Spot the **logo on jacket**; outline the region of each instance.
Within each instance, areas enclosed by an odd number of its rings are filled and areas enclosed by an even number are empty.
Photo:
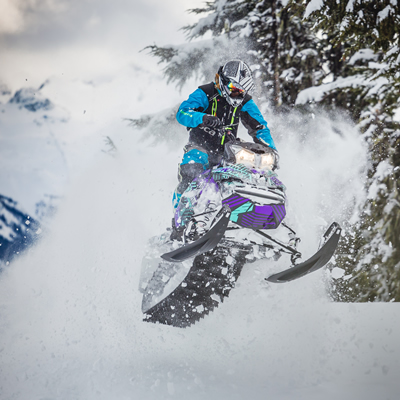
[[[213,136],[218,133],[218,132],[214,130],[209,127],[200,126],[199,128],[203,130],[210,135]]]

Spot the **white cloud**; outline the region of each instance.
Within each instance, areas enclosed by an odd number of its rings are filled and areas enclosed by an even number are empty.
[[[12,0],[0,0],[0,8],[2,11],[0,14],[0,34],[12,34],[17,32],[21,30],[24,24],[24,19],[23,14],[19,8],[18,3]]]
[[[24,85],[37,86],[49,77],[65,75],[79,79],[95,79],[130,64],[138,64],[160,71],[155,60],[144,52],[139,53],[144,47],[155,43],[162,45],[182,43],[185,39],[181,27],[193,22],[197,17],[187,13],[187,9],[199,6],[203,0],[67,0],[0,0],[0,9],[7,11],[0,16],[0,49],[2,56],[0,83],[4,83],[13,91]]]
[[[40,15],[45,14],[50,14],[61,13],[67,9],[69,3],[65,0],[0,0],[0,7],[1,11],[0,18],[0,35],[21,33],[30,26],[36,24],[40,19]]]

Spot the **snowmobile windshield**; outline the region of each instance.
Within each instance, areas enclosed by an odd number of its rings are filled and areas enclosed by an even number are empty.
[[[269,170],[273,170],[277,162],[276,156],[274,152],[269,152],[266,148],[266,152],[261,154],[255,152],[247,148],[245,148],[239,145],[231,145],[230,147],[235,157],[235,161],[237,164],[241,164],[249,168],[253,168],[257,170],[262,170],[266,171]]]

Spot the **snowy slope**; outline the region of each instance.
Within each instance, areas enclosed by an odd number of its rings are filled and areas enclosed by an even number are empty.
[[[246,266],[229,299],[201,322],[186,330],[142,322],[140,309],[141,297],[137,289],[141,258],[148,238],[160,232],[170,221],[170,201],[185,135],[178,133],[172,146],[164,143],[154,146],[152,138],[140,141],[141,134],[127,127],[121,128],[120,121],[112,121],[102,132],[112,139],[117,149],[115,156],[99,152],[88,169],[73,178],[46,237],[4,272],[0,280],[0,391],[2,399],[186,399],[338,399],[397,399],[400,388],[398,377],[400,373],[400,309],[398,304],[333,304],[326,297],[324,280],[330,273],[320,272],[286,285],[267,284],[262,278],[288,265],[284,257],[276,264],[268,262]],[[301,249],[306,257],[315,250],[319,234],[325,224],[334,219],[340,222],[351,217],[352,205],[360,196],[366,154],[357,133],[344,119],[333,120],[321,115],[309,120],[294,115],[287,121],[266,113],[281,156],[280,177],[288,188],[291,215],[303,240]]]

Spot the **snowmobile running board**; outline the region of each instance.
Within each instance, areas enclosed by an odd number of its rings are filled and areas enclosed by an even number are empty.
[[[197,240],[191,243],[185,245],[177,249],[167,253],[165,253],[161,256],[164,260],[172,262],[181,262],[187,259],[192,257],[206,252],[211,250],[216,247],[224,235],[228,225],[230,218],[231,213],[230,208],[227,206],[223,208],[223,214],[219,221],[203,236]]]
[[[341,233],[341,227],[335,222],[333,222],[326,232],[323,237],[324,242],[320,249],[310,258],[304,262],[291,267],[281,272],[272,275],[265,279],[270,282],[277,283],[282,283],[294,280],[304,276],[321,268],[326,265],[336,250]]]

